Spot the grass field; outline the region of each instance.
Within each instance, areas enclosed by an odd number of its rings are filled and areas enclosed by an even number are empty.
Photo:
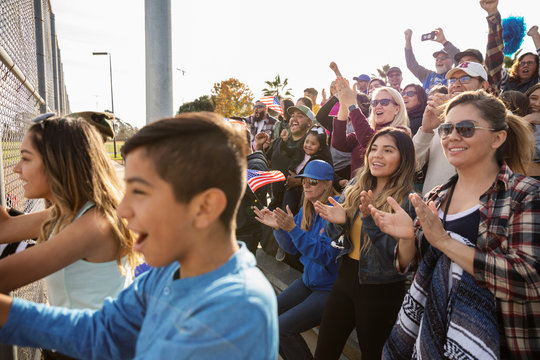
[[[105,146],[108,153],[113,160],[122,160],[122,158],[120,154],[120,150],[124,143],[124,141],[116,141],[116,159],[114,156],[114,145],[112,141],[110,141],[105,143]]]

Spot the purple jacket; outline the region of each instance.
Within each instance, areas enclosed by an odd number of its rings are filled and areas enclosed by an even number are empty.
[[[336,116],[333,121],[333,129],[331,145],[338,150],[352,153],[351,158],[351,179],[356,174],[356,170],[363,166],[365,152],[368,145],[375,132],[389,125],[387,124],[377,124],[375,129],[372,128],[361,111],[357,108],[350,112],[349,117],[355,131],[346,135],[347,121],[338,120]]]

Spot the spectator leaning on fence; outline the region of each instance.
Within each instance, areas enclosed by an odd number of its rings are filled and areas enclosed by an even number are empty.
[[[137,257],[133,249],[134,237],[116,213],[116,208],[121,196],[121,187],[111,162],[104,150],[101,137],[89,123],[80,119],[68,118],[49,118],[33,124],[24,137],[21,146],[21,160],[13,169],[25,183],[24,188],[26,198],[46,198],[52,205],[48,210],[10,218],[2,208],[0,242],[9,242],[38,237],[38,245],[0,261],[0,291],[5,293],[42,278],[46,277],[50,305],[69,307],[99,309],[106,297],[114,297],[132,282],[131,271],[137,264]]]
[[[76,358],[126,359],[130,358],[183,359],[212,359],[218,356],[225,359],[276,359],[278,342],[277,313],[275,296],[270,285],[255,265],[255,259],[245,246],[234,241],[234,220],[237,206],[246,186],[245,136],[224,121],[220,116],[210,113],[188,113],[175,118],[158,121],[146,126],[126,142],[122,151],[126,161],[126,194],[118,208],[118,213],[128,220],[130,228],[138,233],[135,248],[143,253],[148,264],[155,267],[136,279],[134,284],[120,293],[116,300],[108,299],[100,310],[94,312],[49,307],[2,295],[0,301],[0,342],[36,347],[53,348]]]

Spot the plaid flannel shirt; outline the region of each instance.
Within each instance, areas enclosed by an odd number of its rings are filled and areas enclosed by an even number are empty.
[[[262,131],[266,133],[270,138],[270,140],[273,140],[273,131],[274,127],[277,122],[277,119],[269,115],[268,115],[261,121],[263,122]],[[252,115],[248,116],[248,117],[244,118],[249,127],[251,134],[253,142],[256,134],[257,134],[258,125],[259,123],[255,121]]]
[[[521,358],[525,359],[540,358],[540,182],[532,178],[514,174],[505,163],[501,168],[495,182],[480,198],[480,220],[474,262],[474,276],[479,285],[488,288],[494,295],[501,338],[501,358]],[[437,209],[449,193],[451,183],[456,180],[456,175],[447,184],[433,189],[425,198],[434,201]],[[415,224],[418,257],[414,263],[418,261],[429,245],[423,237],[423,232],[417,218]],[[404,271],[399,269],[396,250],[395,262],[398,271]],[[405,271],[409,270],[416,264],[410,264]]]
[[[508,80],[508,73],[503,68],[503,63],[504,57],[503,52],[504,48],[503,31],[501,16],[499,12],[495,14],[487,17],[488,26],[489,28],[485,62],[488,72],[488,80],[491,85],[495,87],[498,92]]]

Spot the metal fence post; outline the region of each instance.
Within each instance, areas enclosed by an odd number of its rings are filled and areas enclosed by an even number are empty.
[[[35,24],[36,52],[37,69],[38,83],[38,90],[41,97],[45,100],[45,104],[40,106],[40,112],[43,113],[47,111],[47,100],[46,77],[46,60],[44,46],[44,24],[43,17],[44,19],[42,4],[42,0],[34,0]]]

